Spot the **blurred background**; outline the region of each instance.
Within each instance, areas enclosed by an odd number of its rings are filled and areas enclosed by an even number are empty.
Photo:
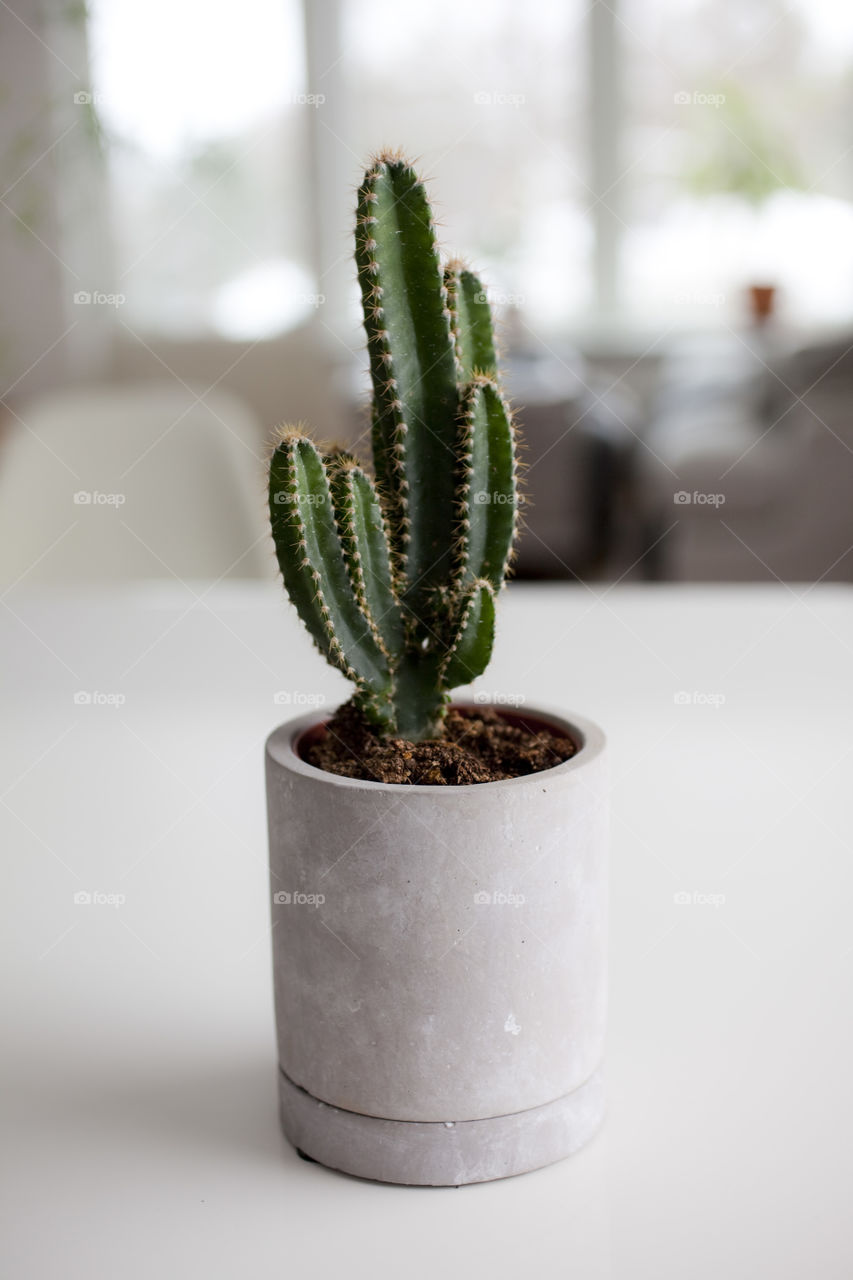
[[[853,580],[853,8],[828,0],[445,0],[414,6],[395,0],[15,0],[1,9],[0,268],[4,285],[0,345],[0,586],[86,579],[274,577],[264,517],[263,459],[275,423],[301,420],[320,438],[365,446],[366,363],[351,246],[355,188],[370,151],[399,145],[429,179],[444,245],[481,270],[500,321],[508,387],[526,439],[526,524],[518,575],[571,580],[794,581]]]

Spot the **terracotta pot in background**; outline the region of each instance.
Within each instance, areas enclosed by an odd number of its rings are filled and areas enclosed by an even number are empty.
[[[748,293],[750,316],[754,324],[762,324],[768,321],[772,316],[774,311],[777,291],[775,285],[765,284],[753,284],[748,287]]]

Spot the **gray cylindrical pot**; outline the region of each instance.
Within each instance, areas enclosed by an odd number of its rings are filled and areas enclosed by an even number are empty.
[[[456,1185],[499,1178],[536,1168],[570,1155],[587,1141],[601,1122],[604,1104],[602,1066],[605,1032],[608,802],[604,735],[592,722],[533,710],[513,719],[550,724],[579,743],[575,757],[549,770],[511,780],[456,787],[393,785],[339,777],[311,766],[298,755],[298,740],[320,728],[312,715],[291,721],[274,731],[266,746],[275,993],[282,1125],[293,1146],[329,1167],[368,1178],[405,1184]]]

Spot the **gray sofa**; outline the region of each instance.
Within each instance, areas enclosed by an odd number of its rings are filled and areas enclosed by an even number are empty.
[[[684,580],[853,580],[853,334],[793,350],[758,332],[682,343],[665,363],[656,412],[636,461],[635,479],[647,546],[660,539],[649,558],[651,576]]]

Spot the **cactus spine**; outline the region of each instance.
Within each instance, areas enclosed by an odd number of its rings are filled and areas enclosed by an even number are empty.
[[[351,455],[325,455],[299,430],[285,430],[273,453],[269,478],[272,533],[285,587],[321,653],[356,685],[354,700],[381,734],[418,740],[438,735],[451,688],[480,676],[491,658],[495,623],[495,596],[503,584],[516,532],[518,503],[515,428],[499,384],[491,311],[479,279],[456,260],[442,267],[426,191],[412,168],[396,154],[382,154],[369,167],[357,196],[356,253],[373,389],[372,440],[375,483]]]

